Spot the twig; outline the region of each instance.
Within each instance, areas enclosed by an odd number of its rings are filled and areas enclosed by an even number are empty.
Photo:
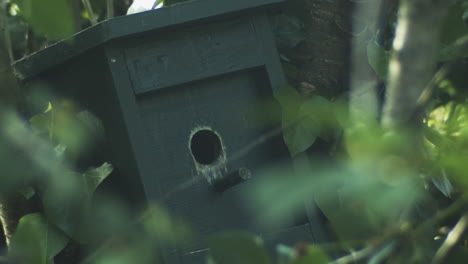
[[[89,20],[93,26],[94,25],[97,24],[97,19],[94,14],[92,7],[89,0],[82,0],[82,2],[85,8],[88,13]]]
[[[356,262],[365,258],[372,254],[376,249],[376,246],[372,245],[358,251],[354,251],[350,253],[350,254],[337,259],[335,261],[328,263],[331,264],[348,264]]]
[[[462,235],[466,229],[468,225],[468,212],[465,212],[453,229],[448,235],[446,239],[442,245],[438,250],[435,255],[432,263],[435,264],[440,264],[445,263],[444,260],[447,257],[451,250],[460,239]]]

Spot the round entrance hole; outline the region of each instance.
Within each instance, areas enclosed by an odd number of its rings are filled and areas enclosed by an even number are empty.
[[[208,165],[213,163],[221,156],[222,152],[222,148],[221,141],[218,135],[214,132],[210,130],[206,129],[202,129],[193,134],[190,140],[190,149],[193,156],[195,160],[199,163],[204,165]]]

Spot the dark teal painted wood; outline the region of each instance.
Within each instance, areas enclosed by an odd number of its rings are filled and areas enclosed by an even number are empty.
[[[24,84],[33,87],[35,82],[47,82],[58,95],[72,98],[103,120],[108,141],[102,145],[104,156],[116,166],[117,174],[108,179],[110,187],[118,190],[125,199],[133,203],[144,200],[162,201],[173,214],[185,217],[199,236],[195,241],[167,246],[161,250],[167,263],[202,263],[207,252],[204,238],[214,232],[227,229],[239,229],[251,231],[264,237],[269,248],[273,249],[276,243],[322,240],[316,236],[324,229],[318,216],[305,209],[298,219],[274,228],[259,225],[245,203],[245,190],[257,181],[261,170],[268,166],[288,159],[288,152],[279,134],[242,155],[243,148],[279,126],[279,124],[264,123],[258,107],[264,100],[272,98],[273,89],[286,83],[284,78],[265,9],[259,8],[274,6],[284,0],[196,0],[162,9],[110,20],[76,35],[73,43],[59,43],[15,64],[15,68]],[[214,174],[199,176],[200,164],[195,162],[190,149],[191,136],[196,128],[209,128],[217,133],[223,146],[222,156],[227,160],[217,173],[229,174],[246,167],[251,173],[251,179],[237,182],[227,189],[215,190],[210,182]],[[180,188],[190,183],[187,188]]]
[[[210,20],[212,22],[217,19],[222,20],[239,14],[245,12],[253,11],[262,8],[275,6],[287,0],[241,0],[231,1],[209,0],[195,0],[156,10],[119,17],[104,21],[90,28],[78,33],[68,41],[59,42],[44,50],[32,56],[27,57],[19,61],[15,66],[19,79],[27,79],[67,60],[79,55],[88,50],[113,40],[117,39],[151,32],[152,35],[158,32],[170,30],[176,27],[182,28],[186,25]]]

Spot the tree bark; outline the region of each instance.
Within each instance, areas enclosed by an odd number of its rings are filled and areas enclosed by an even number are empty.
[[[316,89],[317,93],[326,97],[330,98],[335,96],[346,89],[348,85],[348,77],[347,79],[349,60],[349,46],[351,34],[350,18],[351,12],[350,13],[351,2],[347,0],[292,0],[290,4],[292,9],[305,11],[300,16],[304,23],[307,36],[306,40],[297,46],[294,52],[297,55],[291,58],[296,66],[297,65],[299,70],[297,78],[299,83],[306,82]]]

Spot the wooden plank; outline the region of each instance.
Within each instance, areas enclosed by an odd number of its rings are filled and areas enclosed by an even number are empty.
[[[167,32],[162,35],[150,35],[142,39],[137,39],[133,42],[128,43],[129,47],[125,52],[127,60],[127,67],[130,73],[135,93],[139,94],[187,82],[259,66],[263,64],[263,59],[258,54],[258,40],[249,16],[242,16],[235,19],[214,23],[203,24],[186,28],[177,32]]]

